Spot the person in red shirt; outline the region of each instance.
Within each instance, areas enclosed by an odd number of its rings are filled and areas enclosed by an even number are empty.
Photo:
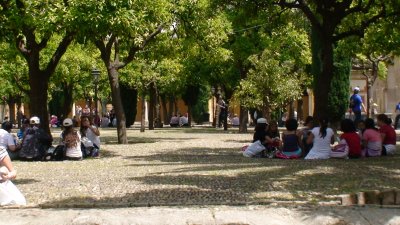
[[[381,114],[377,116],[377,123],[379,127],[379,132],[381,133],[382,139],[383,148],[382,155],[392,155],[395,153],[396,149],[396,134],[395,130],[391,125],[392,121],[385,114]]]
[[[343,133],[340,137],[340,139],[342,139],[346,140],[347,144],[349,147],[349,152],[348,157],[351,158],[359,158],[362,156],[361,145],[361,139],[359,135],[358,135],[356,131],[356,127],[353,121],[349,119],[344,119],[341,123],[341,129]]]

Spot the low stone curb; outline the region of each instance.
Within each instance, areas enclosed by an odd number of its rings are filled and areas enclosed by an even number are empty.
[[[340,196],[341,200],[341,205],[346,206],[351,206],[356,205],[363,206],[367,205],[390,206],[396,206],[400,207],[400,190],[398,189],[394,189],[390,190],[385,190],[381,191],[377,190],[367,191],[349,194],[342,195]]]

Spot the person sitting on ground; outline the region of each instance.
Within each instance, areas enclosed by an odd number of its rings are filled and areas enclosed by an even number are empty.
[[[9,120],[8,116],[5,116],[2,123],[1,129],[4,129],[4,124],[7,122],[9,122]]]
[[[170,121],[170,126],[173,127],[178,127],[179,125],[179,120],[180,120],[178,116],[176,114],[173,116],[172,117]]]
[[[240,122],[239,118],[237,114],[234,114],[234,116],[231,121],[233,127],[239,127],[240,123]]]
[[[51,126],[51,127],[56,128],[58,125],[58,117],[54,115],[52,115],[51,118],[50,122]]]
[[[103,117],[101,119],[101,128],[105,128],[108,127],[109,122],[109,118],[105,115],[103,115]]]
[[[267,145],[267,149],[278,148],[282,147],[281,146],[281,142],[280,135],[278,127],[278,123],[275,121],[271,121],[268,127],[267,132],[266,140],[265,141]]]
[[[258,120],[257,118],[257,123],[255,127],[255,132],[253,136],[253,143],[257,141],[259,141],[264,145],[266,144],[267,132],[268,124],[266,119],[264,118],[259,118]]]
[[[365,129],[363,133],[362,134],[362,155],[366,157],[374,157],[381,156],[382,150],[382,137],[378,130],[375,126],[375,123],[373,119],[369,118],[365,120]]]
[[[66,118],[63,122],[63,126],[64,130],[61,134],[61,142],[65,147],[65,159],[68,160],[82,160],[81,139],[81,135],[74,128],[72,119],[68,118]]]
[[[306,159],[328,159],[330,158],[331,146],[334,142],[334,133],[332,129],[328,128],[329,120],[326,118],[321,118],[319,121],[319,127],[317,127],[313,128],[308,138],[307,143],[309,144],[313,143],[313,147],[312,148],[305,158]]]
[[[38,161],[43,160],[46,153],[49,148],[52,144],[53,140],[51,136],[40,127],[40,119],[35,116],[29,119],[30,127],[26,129],[22,142],[21,146],[21,150],[19,152],[19,156],[20,160],[33,161]]]
[[[395,130],[391,125],[392,122],[390,118],[388,118],[385,114],[381,114],[377,116],[377,124],[379,127],[379,131],[381,134],[383,147],[382,150],[382,155],[392,155],[395,153],[396,149],[396,132]]]
[[[93,146],[99,150],[100,150],[100,133],[98,129],[93,123],[93,122],[90,118],[86,116],[82,116],[81,119],[81,125],[80,132],[82,137],[85,137],[89,139],[93,144]]]
[[[313,144],[312,143],[308,144],[307,141],[308,137],[311,133],[311,132],[314,127],[314,120],[312,116],[308,116],[304,122],[304,126],[306,126],[301,130],[302,134],[302,143],[301,141],[302,147],[302,152],[303,150],[302,156],[305,157],[309,152],[313,146]]]
[[[283,159],[292,158],[300,158],[302,154],[302,149],[300,148],[301,140],[301,131],[297,131],[298,125],[298,123],[296,119],[288,119],[285,123],[286,130],[282,134],[282,139],[283,145],[282,150],[278,153],[276,154],[277,158],[285,158]]]
[[[355,123],[352,120],[348,119],[343,119],[341,123],[341,130],[343,133],[340,137],[341,140],[345,140],[348,147],[348,157],[351,158],[359,158],[362,156],[361,145],[361,139],[359,135],[357,134],[356,129]]]
[[[29,119],[23,119],[21,124],[21,128],[18,130],[17,135],[18,139],[21,140],[22,140],[26,129],[29,128],[29,123],[30,125]]]
[[[3,124],[3,129],[0,129],[0,148],[2,148],[6,149],[11,160],[15,160],[18,159],[18,155],[19,145],[18,147],[15,139],[11,133],[12,126],[11,122],[8,121]]]
[[[26,199],[11,181],[16,178],[17,173],[12,164],[11,160],[5,147],[1,144],[0,149],[0,204],[1,206],[10,205],[26,205]]]
[[[179,123],[181,127],[187,127],[189,126],[188,121],[188,116],[187,114],[185,115],[180,117],[179,119]]]
[[[244,157],[257,157],[255,158],[264,157],[265,155],[265,150],[267,145],[266,141],[268,124],[266,119],[264,118],[259,118],[257,121],[256,127],[255,128],[255,132],[253,136],[253,140],[252,144],[245,149],[243,153]]]

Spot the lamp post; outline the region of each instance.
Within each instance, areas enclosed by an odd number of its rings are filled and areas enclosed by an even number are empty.
[[[95,115],[97,118],[98,114],[98,81],[100,73],[100,70],[96,69],[98,68],[93,68],[92,70],[92,74],[94,79],[95,93],[94,99],[95,103]]]

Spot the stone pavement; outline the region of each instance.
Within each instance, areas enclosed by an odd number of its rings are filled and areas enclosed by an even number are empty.
[[[400,224],[400,208],[350,207],[328,207],[310,208],[306,207],[290,208],[259,206],[233,207],[221,206],[204,208],[200,207],[183,208],[179,207],[167,208],[163,207],[139,208],[93,209],[8,209],[0,211],[0,225],[23,225],[27,224],[32,225],[51,225],[55,224],[60,225],[66,224],[79,225],[111,225],[128,224],[171,225],[230,225],[265,224],[284,225],[288,224],[327,225],[345,225],[349,224],[362,225],[376,225],[380,224],[385,225],[395,225]]]

